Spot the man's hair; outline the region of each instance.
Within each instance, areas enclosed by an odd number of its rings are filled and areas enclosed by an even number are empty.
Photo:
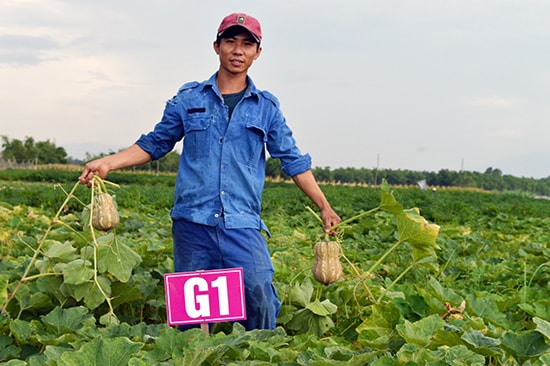
[[[216,37],[216,44],[219,46],[222,38],[230,38],[242,33],[244,33],[248,34],[251,39],[252,40],[256,43],[259,48],[260,44],[260,43],[256,41],[255,37],[245,28],[240,26],[233,26],[222,33],[222,35]]]

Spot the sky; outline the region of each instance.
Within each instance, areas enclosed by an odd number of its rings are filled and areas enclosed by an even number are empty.
[[[49,140],[65,148],[69,156],[81,159],[87,154],[116,151],[132,144],[143,133],[149,132],[160,119],[165,104],[185,82],[207,80],[220,66],[212,45],[220,20],[229,13],[245,12],[259,19],[263,30],[262,54],[248,72],[258,88],[275,93],[302,152],[311,154],[314,167],[342,167],[396,169],[436,172],[443,169],[485,172],[489,167],[517,177],[549,178],[550,172],[550,0],[390,0],[288,1],[212,0],[192,1],[156,0],[0,0],[0,135],[13,139]]]

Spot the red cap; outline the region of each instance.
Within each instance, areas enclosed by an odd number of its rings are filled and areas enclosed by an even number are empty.
[[[244,28],[250,32],[258,43],[260,43],[262,39],[261,27],[259,21],[255,18],[246,14],[242,13],[234,13],[225,17],[222,21],[218,29],[217,33],[218,37],[222,35],[224,31],[234,26],[239,26]]]

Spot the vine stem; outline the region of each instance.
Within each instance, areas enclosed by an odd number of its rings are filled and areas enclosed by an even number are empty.
[[[375,268],[379,266],[394,249],[405,241],[399,240],[378,259],[370,268],[367,272],[367,273],[372,274]]]
[[[350,224],[352,222],[372,213],[380,209],[380,206],[374,208],[357,215],[347,219],[333,226],[332,225],[332,229],[336,229],[343,226]],[[311,207],[307,206],[306,205],[306,209],[312,213],[321,224],[325,224],[324,223],[322,219]]]
[[[380,304],[380,303],[386,294],[396,283],[400,281],[403,276],[413,268],[416,266],[417,262],[412,262],[406,269],[400,273],[398,277],[394,279],[390,285],[385,289],[382,290],[380,295],[376,302],[376,304]]]
[[[371,300],[374,301],[374,297],[371,291],[369,286],[368,286],[363,278],[363,277],[357,268],[347,257],[343,252],[342,246],[341,249],[341,254],[344,259],[350,266],[357,276],[359,280],[360,281],[367,292]]]
[[[54,217],[51,221],[46,231],[39,242],[37,247],[34,251],[33,255],[30,261],[25,270],[23,275],[17,284],[14,289],[8,296],[5,303],[0,309],[0,313],[6,312],[7,307],[14,297],[19,290],[23,283],[28,280],[28,275],[30,271],[34,265],[41,250],[46,240],[54,225],[58,224],[61,222],[59,218],[65,206],[73,196],[74,193],[80,184],[81,183],[77,182],[68,194],[64,202],[62,203]]]
[[[91,190],[91,203],[90,208],[89,227],[91,232],[94,249],[93,253],[94,257],[94,282],[97,287],[107,303],[111,314],[114,314],[114,309],[110,300],[109,296],[106,294],[98,280],[98,255],[99,245],[95,234],[95,230],[92,223],[94,212],[95,207],[94,203],[95,191],[97,190],[101,193],[106,191],[105,185],[105,181],[98,176],[94,175],[93,179],[94,183]]]

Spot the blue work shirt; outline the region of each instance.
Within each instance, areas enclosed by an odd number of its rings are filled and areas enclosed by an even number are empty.
[[[152,131],[142,136],[135,142],[156,161],[174,149],[175,144],[183,138],[183,148],[174,193],[175,202],[171,212],[172,219],[183,219],[200,224],[214,226],[223,215],[226,228],[254,228],[267,230],[261,218],[261,200],[265,177],[266,148],[272,158],[280,159],[283,171],[290,176],[302,173],[312,168],[310,155],[301,153],[281,111],[276,97],[266,91],[258,90],[251,79],[247,76],[247,88],[243,97],[236,106],[230,121],[228,108],[225,104],[216,82],[217,73],[204,82],[193,82],[183,85],[175,96],[166,103],[162,119]]]

